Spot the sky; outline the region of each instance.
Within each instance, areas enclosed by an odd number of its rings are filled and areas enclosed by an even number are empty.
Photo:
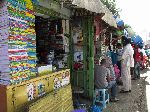
[[[120,18],[126,23],[124,24],[128,24],[132,27],[135,32],[143,38],[143,40],[147,40],[150,39],[149,35],[150,29],[150,0],[116,0],[117,2],[117,7],[121,9],[122,11],[118,14],[120,14]]]

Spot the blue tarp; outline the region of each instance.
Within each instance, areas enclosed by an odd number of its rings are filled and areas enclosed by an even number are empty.
[[[131,38],[133,43],[137,44],[138,45],[143,46],[144,44],[143,39],[138,35],[136,35]]]
[[[117,22],[117,26],[123,26],[124,24],[123,20],[121,20]]]
[[[118,27],[119,25],[119,27],[124,25],[124,21],[119,18],[120,17],[114,16],[114,17],[116,21]]]

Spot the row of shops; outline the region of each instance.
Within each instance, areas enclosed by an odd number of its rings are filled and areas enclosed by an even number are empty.
[[[26,111],[33,112],[69,112],[73,110],[72,91],[75,90],[83,90],[83,95],[89,98],[93,98],[94,86],[94,64],[95,60],[103,58],[109,49],[109,47],[114,48],[116,42],[120,41],[115,34],[117,27],[116,22],[109,10],[98,0],[88,1],[85,2],[73,0],[60,0],[62,1],[54,0],[2,0],[0,3],[0,112],[22,112]]]

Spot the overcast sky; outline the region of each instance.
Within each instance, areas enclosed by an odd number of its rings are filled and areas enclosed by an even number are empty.
[[[117,7],[118,7],[123,10],[120,12],[121,18],[125,23],[130,25],[131,27],[132,25],[133,30],[138,34],[145,40],[150,38],[149,36],[148,38],[148,35],[150,31],[150,0],[117,0]]]

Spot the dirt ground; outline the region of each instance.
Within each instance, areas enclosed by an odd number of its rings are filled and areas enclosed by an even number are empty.
[[[105,112],[148,112],[147,106],[146,95],[146,86],[147,84],[146,79],[150,73],[150,69],[145,69],[147,70],[142,71],[141,79],[137,80],[132,80],[132,92],[130,93],[118,93],[118,98],[121,100],[115,103],[109,102],[111,103],[107,104],[107,108],[102,111]],[[142,75],[145,74],[147,75]]]

